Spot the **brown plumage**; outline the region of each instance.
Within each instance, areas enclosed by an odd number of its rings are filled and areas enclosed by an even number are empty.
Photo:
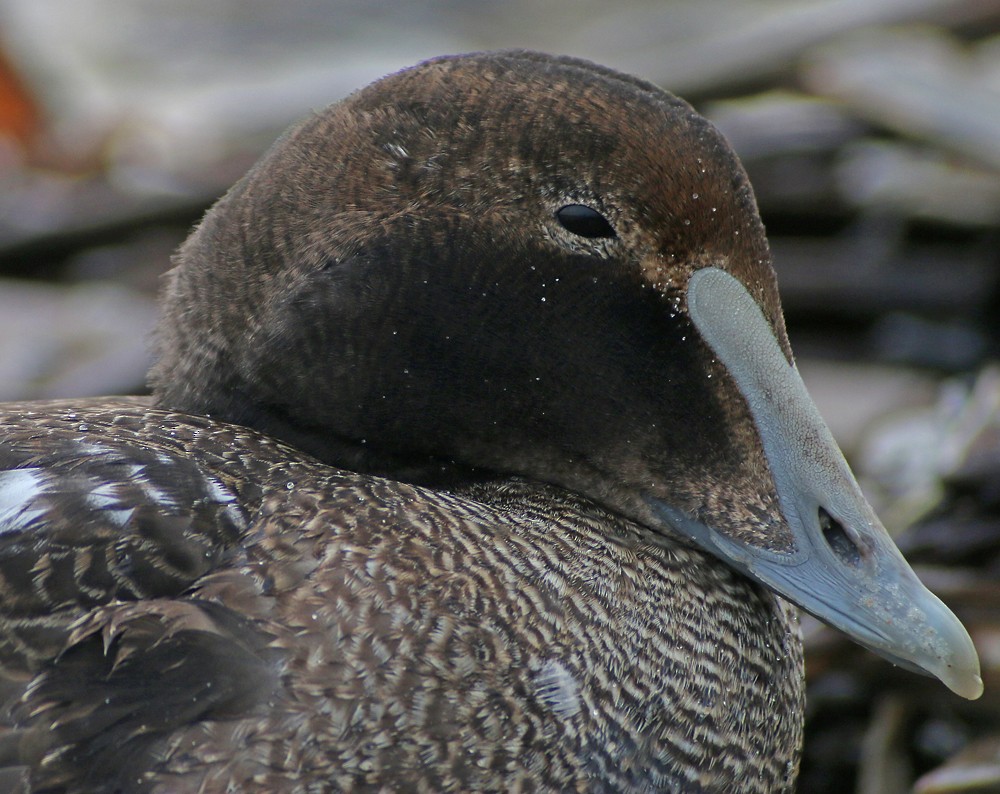
[[[801,738],[803,685],[796,617],[771,587],[901,663],[931,671],[964,695],[976,694],[975,654],[959,624],[917,584],[866,506],[792,367],[764,233],[743,171],[719,133],[681,101],[642,81],[572,59],[516,52],[437,59],[374,84],[295,128],[213,209],[180,252],[165,291],[152,405],[138,399],[4,406],[0,414],[0,658],[11,706],[0,746],[0,783],[26,791],[112,792],[143,791],[533,790],[774,792],[793,787]]]

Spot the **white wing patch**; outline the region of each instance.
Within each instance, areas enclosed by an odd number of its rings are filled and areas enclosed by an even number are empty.
[[[42,507],[29,509],[30,505],[45,491],[44,477],[41,468],[24,468],[0,471],[0,534],[21,530],[34,519],[42,515],[46,510]]]
[[[559,716],[565,718],[571,717],[580,711],[580,702],[578,692],[578,683],[569,669],[561,662],[557,660],[548,660],[535,676],[536,694],[549,708]]]
[[[97,510],[109,509],[119,505],[121,499],[117,492],[118,488],[118,483],[106,483],[96,487],[89,492],[86,497],[86,502],[92,507]]]

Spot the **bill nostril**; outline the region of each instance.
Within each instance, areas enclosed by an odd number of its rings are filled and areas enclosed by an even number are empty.
[[[858,567],[862,560],[862,554],[856,543],[852,540],[842,524],[821,507],[818,512],[820,528],[829,547],[840,560],[851,567]]]

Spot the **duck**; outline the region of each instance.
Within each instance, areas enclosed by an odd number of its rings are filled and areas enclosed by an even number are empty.
[[[687,103],[651,83],[577,58],[522,50],[438,57],[383,78],[292,127],[207,214],[180,249],[163,286],[150,396],[5,404],[0,411],[0,788],[24,792],[629,791],[758,793],[794,791],[802,740],[804,682],[800,608],[898,665],[937,678],[961,697],[977,698],[983,689],[975,647],[959,620],[921,584],[880,524],[806,390],[792,357],[765,232],[746,173],[725,138]]]

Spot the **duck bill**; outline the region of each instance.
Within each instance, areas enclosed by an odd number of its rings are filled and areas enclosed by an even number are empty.
[[[952,612],[919,581],[868,504],[839,449],[808,394],[795,365],[788,362],[763,313],[741,282],[721,269],[710,267],[697,270],[689,280],[687,299],[691,321],[732,378],[745,399],[760,436],[784,518],[792,534],[796,548],[784,554],[739,541],[659,500],[650,500],[651,509],[683,536],[862,644],[900,666],[937,677],[954,692],[971,700],[980,696],[983,689],[977,652],[966,630]]]

